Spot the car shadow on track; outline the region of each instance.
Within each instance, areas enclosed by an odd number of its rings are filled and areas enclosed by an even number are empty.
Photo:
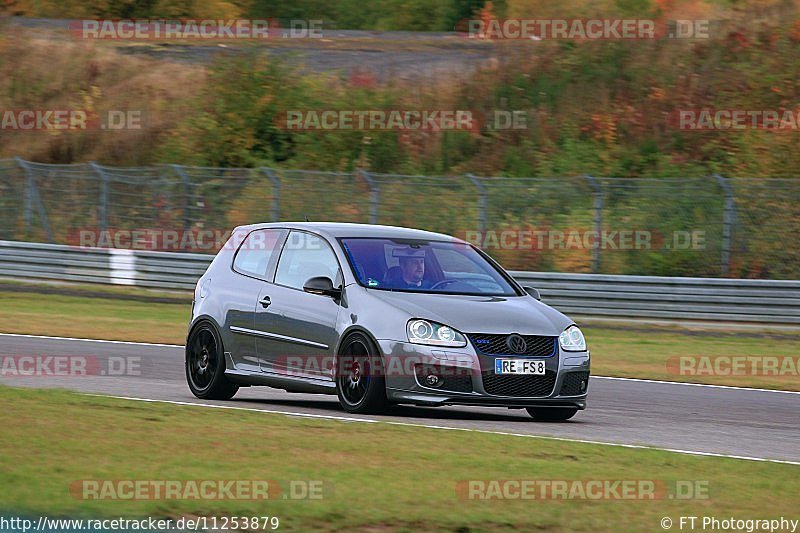
[[[452,407],[427,407],[400,405],[393,405],[380,415],[364,415],[368,418],[375,416],[388,416],[412,419],[485,421],[508,422],[535,422],[524,409],[488,408],[475,409]],[[323,400],[294,400],[263,398],[236,398],[236,402],[294,409],[305,409],[318,411],[308,414],[339,415],[349,415],[341,407],[335,397]],[[580,420],[571,420],[566,422],[546,422],[549,424],[580,423]]]

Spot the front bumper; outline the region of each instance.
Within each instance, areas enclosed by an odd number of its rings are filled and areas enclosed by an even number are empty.
[[[479,353],[469,344],[463,348],[445,348],[388,340],[378,340],[383,355],[387,397],[392,402],[431,406],[452,405],[475,405],[519,408],[539,406],[585,408],[590,371],[589,352],[563,352],[559,349],[549,357],[512,356],[534,360],[545,360],[545,376],[503,376],[494,374],[494,361],[498,356],[490,356]],[[440,378],[434,385],[427,379],[431,373]]]

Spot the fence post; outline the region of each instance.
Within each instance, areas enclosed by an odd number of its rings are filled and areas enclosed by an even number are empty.
[[[379,197],[379,192],[380,190],[378,185],[368,172],[362,169],[358,169],[358,172],[367,183],[370,188],[370,215],[369,224],[377,224],[378,217]]]
[[[592,273],[599,273],[601,266],[601,259],[600,236],[602,231],[603,192],[601,183],[593,176],[586,174],[584,177],[593,189],[593,200],[594,214],[593,221],[595,234],[597,235],[592,251]]]
[[[94,162],[89,162],[90,167],[97,173],[100,178],[100,194],[99,217],[99,229],[102,234],[107,230],[108,214],[108,177],[101,167]]]
[[[15,161],[24,171],[26,175],[24,218],[26,232],[28,232],[32,224],[32,218],[33,204],[35,203],[40,222],[47,236],[48,242],[54,243],[55,241],[49,222],[46,211],[39,195],[37,187],[33,176],[33,172],[28,163],[19,157],[14,157]]]
[[[182,166],[177,164],[171,164],[170,166],[173,170],[180,178],[183,185],[184,198],[183,207],[183,218],[184,232],[188,231],[192,224],[190,216],[192,199],[191,188],[191,182],[189,177],[184,171]]]
[[[731,244],[732,236],[732,228],[735,217],[735,199],[733,191],[728,180],[719,174],[712,175],[722,189],[724,194],[723,227],[721,264],[720,266],[721,276],[728,276],[730,269]]]
[[[26,162],[16,155],[14,159],[17,164],[23,171],[25,175],[24,202],[23,215],[25,232],[28,233],[32,224],[33,191],[33,177],[30,169]]]
[[[478,191],[479,195],[478,202],[478,219],[479,229],[483,237],[487,229],[487,218],[488,196],[488,192],[485,186],[478,177],[472,174],[466,174],[466,175]]]
[[[280,220],[280,200],[281,184],[279,179],[272,169],[265,167],[261,167],[260,169],[262,173],[266,175],[272,184],[272,195],[271,218],[272,223]]]

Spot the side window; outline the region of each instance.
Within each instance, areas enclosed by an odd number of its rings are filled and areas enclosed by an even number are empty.
[[[313,277],[324,276],[330,278],[335,286],[339,286],[341,282],[341,276],[338,262],[335,255],[327,242],[317,236],[304,232],[292,231],[285,244],[279,260],[274,283],[298,289],[302,289],[306,282]]]
[[[241,273],[256,275],[262,277],[266,275],[270,260],[275,252],[283,230],[274,230],[257,230],[250,233],[242,243],[236,254],[233,265],[234,270]]]

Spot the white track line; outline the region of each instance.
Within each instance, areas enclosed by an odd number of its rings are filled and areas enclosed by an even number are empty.
[[[270,410],[235,406],[155,399],[83,393],[87,396],[106,397],[115,399],[153,403],[163,403],[176,405],[235,410],[260,413],[277,414],[292,417],[323,419],[351,422],[376,423],[381,424],[451,431],[462,431],[476,433],[528,438],[532,438],[566,442],[570,442],[627,448],[632,449],[655,450],[694,456],[703,456],[772,463],[800,466],[800,462],[756,457],[678,449],[590,440],[497,431],[480,429],[464,428],[405,422],[391,421],[330,415],[323,415],[286,411]]]
[[[656,380],[634,378],[616,377],[592,375],[591,379],[601,379],[627,381],[660,384],[690,386],[736,390],[800,395],[800,391],[792,391],[721,385],[717,385],[689,382],[680,382]],[[184,349],[183,345],[166,344],[112,340],[94,339],[38,335],[26,334],[0,333],[0,336],[47,339],[58,340],[75,341],[132,345],[178,348]]]
[[[184,348],[183,345],[139,342],[112,340],[67,337],[24,334],[4,333],[0,333],[0,336],[47,339],[55,340],[78,341],[85,342],[106,343],[130,345],[152,346],[161,347],[169,347]]]
[[[772,389],[766,389],[746,387],[707,384],[688,382],[679,382],[632,378],[601,376],[592,375],[590,379],[597,379],[616,380],[637,382],[661,384],[674,385],[678,385],[713,388],[739,390],[778,393],[799,395],[800,391],[792,391]]]

